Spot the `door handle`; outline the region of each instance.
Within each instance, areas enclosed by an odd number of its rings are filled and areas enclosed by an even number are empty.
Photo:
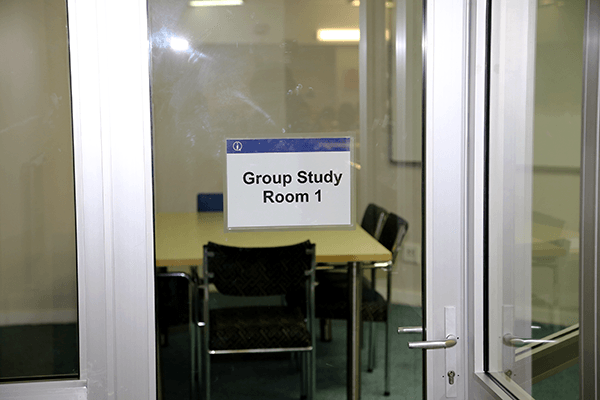
[[[408,347],[412,349],[431,349],[450,348],[456,345],[457,341],[455,335],[448,335],[447,340],[431,341],[427,341],[409,342]],[[409,327],[398,327],[398,333],[422,333],[424,329],[420,326],[413,326]]]
[[[453,335],[448,335],[445,340],[424,341],[410,342],[408,343],[408,347],[412,349],[442,349],[454,347],[457,343],[457,338]]]
[[[457,336],[456,310],[454,306],[444,306],[444,333],[447,337],[443,340],[409,342],[407,346],[411,349],[449,349],[457,345]],[[455,384],[455,380],[460,379],[458,382],[462,381],[460,372],[457,368],[459,365],[457,361],[457,349],[444,351],[445,369],[447,378],[445,386],[446,398],[456,398],[458,394],[458,384]],[[396,332],[405,334],[414,333],[424,333],[423,326],[409,326],[407,327],[398,327]]]
[[[409,327],[398,327],[397,330],[399,334],[406,333],[421,333],[424,331],[423,330],[422,326],[411,326]]]
[[[515,347],[523,346],[529,344],[536,344],[553,343],[557,342],[555,340],[539,339],[526,339],[517,337],[511,334],[507,334],[503,336],[503,341],[505,345]]]

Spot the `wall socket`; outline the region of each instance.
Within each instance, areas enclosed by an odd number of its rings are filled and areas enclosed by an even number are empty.
[[[403,244],[402,258],[404,262],[412,263],[420,265],[421,263],[421,248],[420,244],[407,242]]]

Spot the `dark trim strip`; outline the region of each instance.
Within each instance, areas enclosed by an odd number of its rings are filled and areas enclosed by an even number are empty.
[[[485,85],[484,148],[484,178],[483,231],[484,236],[483,241],[483,283],[484,287],[483,294],[483,363],[484,372],[489,372],[489,215],[489,172],[490,168],[489,145],[490,124],[491,80],[491,43],[492,11],[492,0],[487,0],[486,9],[486,40]]]
[[[559,174],[574,175],[578,175],[582,172],[580,167],[570,167],[548,166],[533,166],[533,172],[536,173]]]

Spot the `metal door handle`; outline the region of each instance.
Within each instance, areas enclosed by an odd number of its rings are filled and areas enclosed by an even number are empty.
[[[412,349],[440,349],[451,348],[457,344],[457,340],[456,336],[452,335],[448,335],[445,340],[425,341],[413,342],[409,342],[408,347]]]
[[[528,344],[538,344],[551,343],[555,343],[555,340],[539,339],[525,339],[517,337],[511,334],[506,334],[503,338],[504,344],[508,346],[517,347],[522,346]]]
[[[421,333],[424,331],[423,330],[422,326],[411,326],[409,327],[400,327],[396,328],[398,329],[397,331],[399,334],[404,333]]]

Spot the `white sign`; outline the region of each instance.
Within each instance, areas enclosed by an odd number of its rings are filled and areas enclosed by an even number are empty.
[[[237,229],[327,226],[332,227],[352,227],[352,218],[351,137],[336,138],[252,139],[227,139],[226,202],[226,229]]]

